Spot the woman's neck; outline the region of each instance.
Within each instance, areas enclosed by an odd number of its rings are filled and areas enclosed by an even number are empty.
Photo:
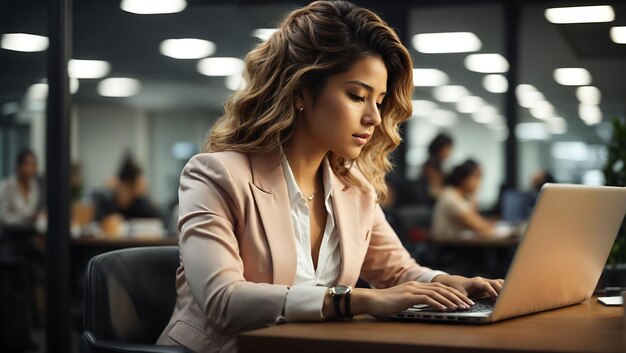
[[[308,195],[314,193],[318,188],[322,180],[319,173],[321,164],[327,152],[327,151],[314,146],[314,143],[305,138],[301,139],[297,138],[297,133],[290,140],[283,145],[284,152],[296,182],[304,195]]]

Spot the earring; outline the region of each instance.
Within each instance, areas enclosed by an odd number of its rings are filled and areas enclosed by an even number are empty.
[[[303,111],[304,107],[299,107],[298,109],[301,113]]]

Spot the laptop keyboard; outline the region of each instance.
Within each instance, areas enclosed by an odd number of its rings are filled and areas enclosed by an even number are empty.
[[[491,299],[485,299],[479,299],[473,300],[475,304],[468,309],[447,310],[448,313],[453,312],[473,313],[482,312],[487,312],[492,311],[495,305],[495,301]],[[429,311],[438,312],[443,312],[428,306],[418,305],[413,307],[421,312]]]

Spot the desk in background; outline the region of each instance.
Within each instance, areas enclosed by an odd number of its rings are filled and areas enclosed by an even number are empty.
[[[252,331],[238,335],[239,353],[266,352],[280,353],[347,352],[372,353],[389,352],[400,353],[404,352],[437,353],[474,352],[626,352],[626,336],[622,307],[605,307],[594,298],[589,301],[581,304],[511,319],[487,325],[476,325],[406,322],[374,319],[368,316],[362,316],[350,322],[292,323]]]

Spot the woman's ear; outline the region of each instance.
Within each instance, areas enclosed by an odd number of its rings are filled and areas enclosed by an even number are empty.
[[[305,93],[301,90],[300,90],[296,92],[294,96],[294,108],[297,110],[302,110],[305,106]]]

